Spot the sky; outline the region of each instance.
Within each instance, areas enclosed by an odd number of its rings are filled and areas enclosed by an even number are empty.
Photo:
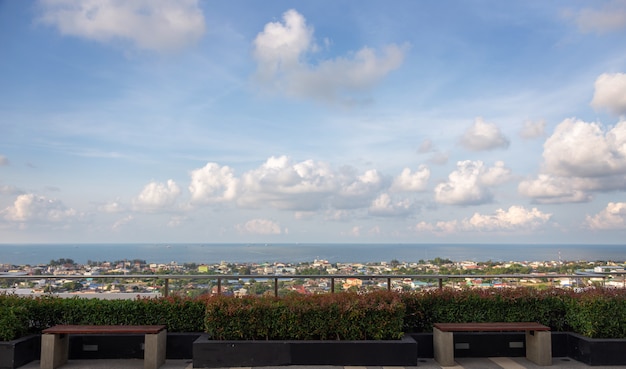
[[[499,1],[346,1],[46,0],[0,0],[0,243],[99,243],[103,242],[214,243],[586,243],[621,244],[626,236],[626,1]]]

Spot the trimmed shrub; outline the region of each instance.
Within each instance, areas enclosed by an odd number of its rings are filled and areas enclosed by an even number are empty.
[[[626,338],[626,289],[595,288],[583,292],[575,299],[570,299],[567,310],[566,319],[574,332],[592,338]]]
[[[405,309],[397,294],[383,291],[361,295],[346,293],[315,295],[290,295],[283,298],[269,297],[249,297],[239,298],[219,296],[208,299],[205,329],[215,340],[333,340],[398,339],[403,335],[402,326]]]
[[[567,304],[572,298],[573,291],[557,289],[539,290],[531,288],[517,288],[515,289],[470,289],[458,290],[446,289],[415,293],[403,293],[401,298],[406,307],[407,311],[404,322],[404,331],[409,332],[431,332],[433,323],[460,322],[537,322],[549,326],[554,330],[561,331],[569,329],[566,317]]]

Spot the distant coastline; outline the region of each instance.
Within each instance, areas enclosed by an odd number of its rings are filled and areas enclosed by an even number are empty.
[[[167,263],[173,261],[180,263],[215,263],[223,261],[236,263],[273,262],[277,261],[294,263],[322,259],[331,262],[375,262],[396,260],[409,262],[423,260],[429,260],[439,257],[457,261],[467,260],[476,261],[546,261],[550,260],[577,261],[583,260],[592,261],[626,261],[626,245],[600,244],[472,244],[370,243],[279,243],[275,244],[255,243],[161,243],[123,243],[77,244],[66,243],[28,244],[5,243],[0,245],[0,264],[33,265],[44,263],[60,258],[70,258],[79,263],[85,263],[89,260],[96,261],[112,261],[128,259],[140,259],[158,263]]]

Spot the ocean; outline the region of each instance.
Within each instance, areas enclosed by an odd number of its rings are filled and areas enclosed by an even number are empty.
[[[404,244],[311,243],[299,244],[206,244],[200,243],[160,244],[116,243],[114,244],[0,244],[0,264],[27,265],[45,264],[61,258],[72,259],[78,263],[85,263],[89,260],[96,261],[110,261],[140,259],[152,263],[168,263],[173,261],[180,264],[189,262],[210,264],[222,262],[241,263],[281,262],[294,263],[311,261],[321,259],[331,262],[376,262],[396,260],[407,262],[416,262],[420,260],[431,260],[437,257],[458,261],[468,260],[475,261],[582,261],[626,261],[626,245],[566,244]]]

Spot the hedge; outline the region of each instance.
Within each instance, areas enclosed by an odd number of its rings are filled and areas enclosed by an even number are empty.
[[[282,298],[268,297],[252,297],[238,298],[222,296],[191,298],[174,296],[161,298],[139,298],[132,300],[107,300],[80,298],[65,299],[53,296],[33,297],[21,297],[10,294],[0,294],[0,340],[8,340],[32,333],[40,333],[43,329],[58,324],[99,324],[103,325],[132,324],[166,324],[169,332],[207,332],[215,339],[235,339],[258,340],[281,339],[312,340],[398,339],[403,333],[431,332],[434,322],[499,322],[534,321],[550,326],[553,331],[571,331],[592,338],[626,338],[626,289],[593,288],[579,292],[567,289],[551,289],[541,290],[530,288],[502,289],[476,289],[454,290],[445,288],[441,290],[400,293],[380,291],[365,294],[343,293],[316,295],[290,295]]]
[[[299,340],[332,340],[399,339],[403,334],[402,328],[405,308],[398,294],[380,291],[362,295],[351,293],[328,294],[308,296],[300,295],[290,295],[284,298],[270,297],[246,297],[242,298],[218,297],[207,300],[207,309],[205,329],[214,339],[227,340],[267,340],[276,339]]]

